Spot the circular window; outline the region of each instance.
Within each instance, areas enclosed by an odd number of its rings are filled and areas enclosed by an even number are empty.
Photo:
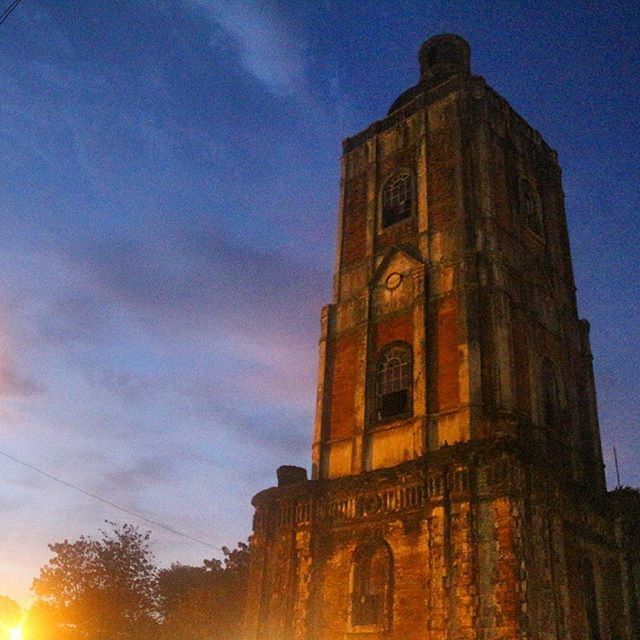
[[[385,281],[385,286],[388,290],[392,290],[397,289],[400,285],[402,281],[403,277],[400,273],[393,272],[387,277]]]

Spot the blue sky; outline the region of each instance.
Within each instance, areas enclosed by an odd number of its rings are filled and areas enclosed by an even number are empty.
[[[217,545],[232,545],[250,532],[252,494],[274,482],[275,467],[285,463],[308,465],[313,414],[319,309],[330,297],[340,141],[383,116],[394,98],[417,80],[417,49],[428,36],[455,31],[471,41],[473,67],[558,150],[562,166],[581,316],[590,319],[608,478],[613,481],[611,447],[617,444],[624,483],[640,485],[640,443],[637,400],[640,390],[639,136],[638,127],[640,44],[638,11],[632,2],[324,2],[180,0],[94,2],[26,0],[0,29],[0,449],[88,490]],[[32,577],[49,556],[46,543],[96,532],[105,520],[130,519],[0,457],[0,592],[25,600]],[[155,549],[160,562],[198,562],[215,552],[154,528]]]

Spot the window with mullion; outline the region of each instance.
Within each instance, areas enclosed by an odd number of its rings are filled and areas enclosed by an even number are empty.
[[[412,215],[414,206],[413,199],[413,182],[411,176],[407,173],[403,173],[392,177],[385,183],[382,193],[382,212],[381,221],[382,229],[390,226]]]
[[[385,421],[408,414],[411,409],[412,373],[410,348],[403,346],[396,346],[385,351],[379,361],[377,369],[376,392],[377,421]]]

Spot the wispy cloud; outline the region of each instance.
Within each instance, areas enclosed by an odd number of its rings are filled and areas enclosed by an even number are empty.
[[[9,315],[6,310],[6,302],[2,301],[0,309],[0,399],[29,397],[41,393],[42,389],[41,385],[27,375],[23,373],[19,367],[19,355],[12,336]]]
[[[244,68],[273,92],[288,94],[301,93],[305,87],[305,46],[298,29],[280,15],[274,3],[243,0],[185,0],[188,4],[200,7],[223,32],[215,31],[211,38],[211,44],[216,47],[227,47],[227,38],[231,38],[237,48]]]
[[[197,441],[200,427],[209,423],[217,436],[274,429],[271,439],[275,448],[300,451],[299,445],[308,438],[315,379],[315,347],[318,328],[317,311],[328,294],[329,274],[297,263],[280,253],[259,251],[227,241],[221,233],[199,229],[183,230],[166,228],[147,231],[147,238],[129,238],[127,242],[104,238],[99,242],[79,239],[27,261],[24,272],[14,270],[9,286],[13,302],[6,326],[21,326],[21,349],[13,349],[0,367],[0,392],[34,394],[41,388],[31,378],[49,388],[49,407],[64,412],[41,423],[41,437],[66,447],[65,438],[73,438],[80,450],[91,451],[107,446],[110,438],[133,437],[132,449],[144,450],[159,434],[171,431],[173,441],[187,445],[192,435]],[[25,286],[28,275],[56,264],[41,288]],[[291,422],[296,433],[279,439],[276,434],[291,431],[278,425]],[[174,432],[174,420],[183,420],[179,431]]]
[[[15,369],[13,364],[5,361],[0,363],[0,398],[7,397],[13,397],[30,396],[41,392],[41,387],[34,381],[26,377],[21,376]]]
[[[60,43],[48,38],[46,55],[29,57],[14,65],[10,56],[0,65],[6,82],[0,121],[6,130],[0,145],[6,152],[0,222],[0,426],[6,451],[82,488],[203,537],[226,543],[245,532],[251,520],[250,495],[271,481],[278,464],[307,461],[313,408],[318,310],[329,294],[330,274],[308,265],[323,263],[307,251],[313,239],[326,236],[318,212],[327,209],[322,199],[310,204],[306,194],[316,192],[319,178],[298,168],[285,176],[284,168],[306,163],[304,154],[312,152],[304,127],[294,141],[280,134],[291,115],[283,112],[275,125],[263,126],[269,107],[238,104],[238,96],[257,95],[288,107],[290,101],[277,98],[305,92],[305,45],[294,18],[265,3],[189,0],[191,10],[180,15],[190,23],[196,6],[212,36],[193,59],[206,58],[212,47],[228,48],[218,68],[201,72],[205,81],[215,80],[199,96],[182,89],[186,66],[144,64],[151,52],[132,48],[138,64],[114,64],[109,41],[107,65],[78,33]],[[0,503],[9,509],[11,492],[20,496],[0,559],[2,565],[21,548],[32,572],[46,560],[46,542],[91,531],[106,517],[118,518],[105,507],[25,468],[4,462]],[[188,560],[193,550],[159,534],[165,558]],[[227,65],[233,55],[246,83]],[[0,592],[16,588],[0,575]],[[304,231],[293,231],[293,219]]]
[[[317,324],[317,311],[328,293],[329,274],[293,261],[281,253],[260,251],[228,241],[219,230],[193,226],[188,232],[166,227],[147,231],[147,237],[139,240],[131,237],[124,241],[109,239],[81,244],[73,242],[69,245],[67,259],[69,267],[92,295],[104,304],[127,309],[143,318],[149,327],[190,330],[196,327],[199,332],[226,336],[242,334],[247,346],[237,356],[261,354],[260,336],[267,335],[272,339],[261,345],[268,360],[285,361],[289,358],[277,352],[278,336],[287,336],[287,345],[293,349],[309,345]],[[83,319],[93,316],[91,299],[77,295],[72,298],[74,311],[69,317]]]

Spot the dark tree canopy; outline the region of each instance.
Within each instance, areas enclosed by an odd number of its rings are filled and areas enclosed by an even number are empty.
[[[162,627],[162,638],[168,640],[226,640],[240,636],[248,574],[248,566],[250,550],[246,544],[240,543],[236,549],[223,548],[224,560],[205,560],[202,566],[195,567],[176,564],[160,572],[159,582],[165,618]]]
[[[12,628],[19,624],[21,619],[21,609],[17,602],[10,598],[2,595],[0,595],[0,629],[5,628]]]
[[[53,555],[33,583],[36,600],[29,613],[25,631],[25,640],[226,640],[240,637],[248,573],[249,547],[241,542],[236,549],[223,548],[223,560],[205,560],[201,566],[174,564],[169,568],[160,570],[156,568],[150,546],[150,534],[130,524],[118,526],[111,523],[111,531],[102,531],[99,539],[83,536],[74,542],[65,541],[48,545]],[[0,616],[3,601],[0,597]]]
[[[81,640],[125,640],[150,634],[156,625],[159,614],[157,583],[157,573],[149,543],[150,534],[128,524],[117,527],[111,523],[112,531],[102,531],[102,537],[98,540],[83,536],[74,542],[66,541],[48,545],[54,555],[33,582],[33,589],[38,599],[34,625],[43,617],[58,630],[56,637],[66,637]]]

